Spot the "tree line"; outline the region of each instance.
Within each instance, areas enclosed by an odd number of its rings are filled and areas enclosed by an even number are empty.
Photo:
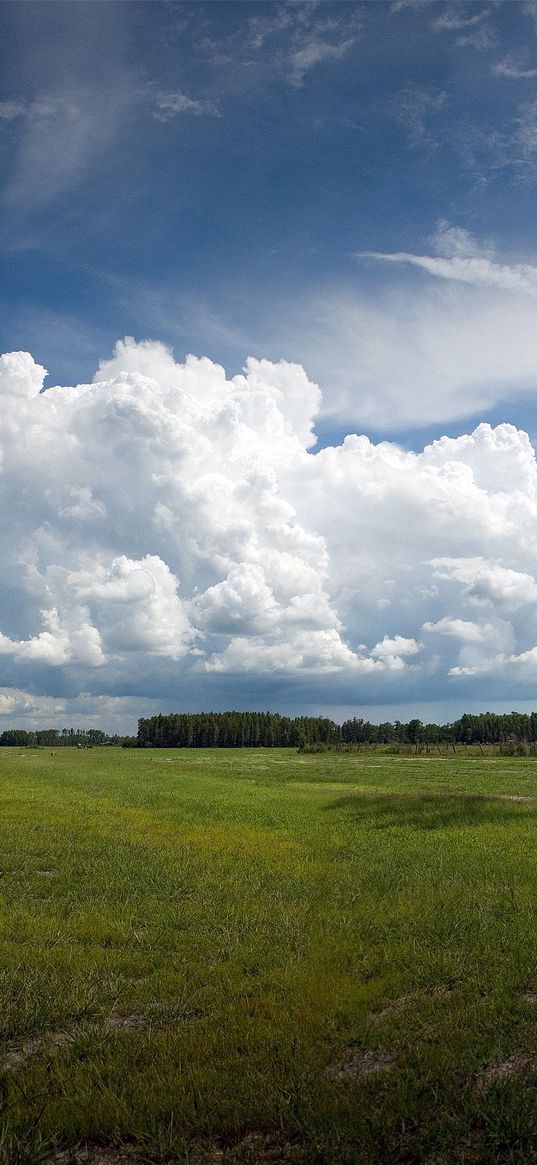
[[[139,720],[137,737],[110,735],[99,729],[50,728],[33,731],[7,729],[0,734],[0,746],[37,747],[95,747],[108,745],[166,748],[244,747],[347,748],[364,746],[427,747],[434,745],[537,745],[537,712],[526,714],[515,712],[499,714],[489,712],[463,715],[460,719],[443,725],[424,723],[415,718],[406,723],[397,720],[376,724],[362,718],[349,719],[340,725],[325,717],[302,717],[290,718],[273,712],[218,712],[161,714]]]
[[[340,727],[328,718],[318,717],[300,717],[293,719],[274,713],[244,712],[231,711],[220,713],[196,713],[160,715],[138,721],[138,747],[298,747],[312,742],[335,746],[340,739]]]
[[[454,722],[442,725],[432,723],[426,724],[415,718],[406,723],[399,721],[375,724],[361,718],[348,719],[341,726],[326,717],[298,717],[293,719],[273,713],[231,711],[222,713],[176,713],[140,719],[138,724],[137,747],[303,747],[322,745],[329,747],[369,745],[420,746],[447,744],[502,744],[511,742],[530,744],[537,743],[537,711],[528,715],[515,712],[506,714],[484,713],[475,715],[466,714]]]
[[[0,746],[13,747],[79,747],[83,748],[123,744],[128,740],[133,745],[137,744],[136,738],[116,735],[108,735],[104,731],[92,728],[88,730],[69,728],[58,729],[50,728],[33,731],[27,731],[23,729],[6,729],[0,736]]]

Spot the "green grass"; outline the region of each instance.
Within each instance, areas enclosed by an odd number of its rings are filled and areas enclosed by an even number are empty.
[[[537,1161],[537,758],[391,757],[377,754],[301,756],[283,751],[14,750],[0,749],[0,1162],[32,1165],[78,1145],[134,1144],[146,1162],[298,1162],[337,1165],[403,1163],[511,1165]]]

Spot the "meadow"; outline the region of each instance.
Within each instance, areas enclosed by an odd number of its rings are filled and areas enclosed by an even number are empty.
[[[537,758],[470,755],[390,757],[379,753],[304,755],[282,750],[74,750],[0,749],[0,1055],[0,1165],[151,1163],[218,1165],[291,1162],[301,1165],[382,1165],[393,1163],[512,1165],[537,1161]]]

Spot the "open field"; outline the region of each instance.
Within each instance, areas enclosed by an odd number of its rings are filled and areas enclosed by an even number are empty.
[[[337,1165],[524,1163],[537,1161],[537,758],[307,755],[278,751],[15,750],[0,750],[0,879],[1,1101],[0,1163],[186,1162],[195,1165],[289,1162]]]

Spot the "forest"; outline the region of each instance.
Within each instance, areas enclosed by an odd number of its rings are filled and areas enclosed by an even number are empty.
[[[64,728],[60,730],[53,728],[30,731],[24,729],[14,728],[5,730],[0,735],[0,746],[11,747],[46,747],[50,748],[65,747],[75,747],[88,748],[106,745],[120,745],[128,742],[134,746],[137,742],[136,737],[127,737],[114,734],[110,735],[97,728],[85,729]]]
[[[274,713],[228,711],[223,713],[175,713],[138,720],[137,747],[308,747],[313,746],[338,747],[368,745],[419,746],[459,744],[537,744],[537,712],[498,714],[487,712],[475,715],[465,714],[459,720],[445,725],[425,724],[415,718],[406,723],[398,721],[375,724],[360,718],[349,719],[340,725],[325,717],[298,717],[293,719]]]
[[[465,714],[458,720],[442,725],[427,723],[415,718],[406,723],[398,720],[375,724],[362,718],[349,719],[340,725],[328,718],[303,716],[292,718],[269,712],[227,711],[217,712],[161,714],[139,720],[137,736],[110,735],[99,729],[50,728],[33,731],[15,728],[7,729],[0,734],[0,747],[73,747],[86,748],[117,745],[142,748],[237,748],[276,747],[334,749],[357,748],[364,746],[420,747],[459,745],[498,745],[503,747],[518,746],[537,751],[537,712],[526,714],[515,712],[500,714],[493,713]]]

